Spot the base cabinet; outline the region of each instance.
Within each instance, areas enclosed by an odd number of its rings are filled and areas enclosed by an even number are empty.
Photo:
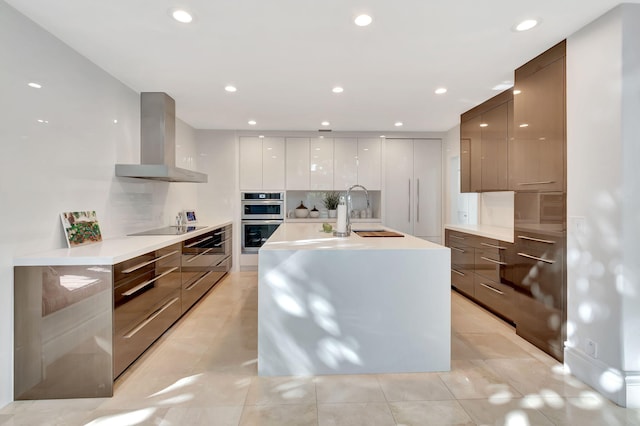
[[[14,399],[19,400],[98,397],[113,396],[113,381],[165,332],[195,303],[231,269],[232,229],[230,224],[183,242],[163,247],[114,265],[75,265],[15,266],[14,274]]]
[[[508,260],[513,248],[513,244],[505,242],[456,231],[446,230],[446,244],[451,250],[451,280],[452,286],[462,293],[509,321],[514,321],[514,292],[510,284],[505,281],[504,277],[508,270]]]

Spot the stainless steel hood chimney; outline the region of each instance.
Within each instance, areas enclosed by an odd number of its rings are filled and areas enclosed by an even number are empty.
[[[181,168],[175,167],[175,100],[163,92],[142,92],[140,97],[141,113],[141,164],[116,164],[115,176],[174,182],[183,182],[206,183],[208,179],[206,174]]]

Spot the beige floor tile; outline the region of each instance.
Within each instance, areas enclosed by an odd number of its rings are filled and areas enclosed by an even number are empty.
[[[237,426],[240,420],[243,406],[223,407],[196,408],[192,407],[187,408],[183,407],[170,408],[165,415],[162,422],[162,426],[183,426],[187,425],[192,426]]]
[[[358,402],[384,402],[386,401],[380,385],[375,375],[338,375],[336,376],[320,376],[315,379],[317,398],[318,403],[335,403]]]
[[[451,338],[451,360],[463,360],[482,359],[482,354],[462,338],[459,333],[452,333]]]
[[[492,359],[485,362],[495,373],[499,375],[522,394],[525,395],[534,394],[532,395],[543,394],[562,396],[579,396],[582,392],[592,390],[590,388],[574,377],[565,373],[559,368],[550,367],[535,359]]]
[[[439,373],[439,376],[457,399],[487,398],[500,396],[505,397],[517,397],[522,395],[518,391],[509,384],[507,380],[498,375],[481,360],[473,361],[452,361],[452,368],[450,372]]]
[[[562,426],[571,426],[575,425],[586,426],[599,426],[603,425],[610,426],[624,426],[640,425],[640,409],[626,409],[618,406],[599,395],[592,392],[585,392],[582,397],[559,398],[559,397],[548,396],[537,399],[534,403],[541,405],[540,411],[552,421],[555,425]]]
[[[396,424],[389,407],[386,403],[380,403],[370,402],[368,403],[351,403],[329,404],[318,404],[318,426],[395,426]]]
[[[246,405],[298,404],[316,404],[316,395],[315,384],[312,378],[298,377],[253,377],[246,399]]]
[[[74,425],[93,426],[130,425],[135,425],[154,426],[163,424],[163,419],[167,412],[167,408],[150,407],[132,410],[98,410],[91,413],[80,423],[66,423],[70,426]]]
[[[449,400],[454,399],[454,397],[439,377],[437,373],[415,373],[411,374],[388,374],[378,375],[378,380],[385,396],[387,401],[416,401],[421,400],[426,401]]]
[[[507,358],[531,358],[530,355],[510,340],[501,334],[483,332],[485,333],[458,333],[459,338],[470,347],[480,353],[480,359]]]
[[[393,402],[389,403],[394,418],[398,425],[407,426],[416,426],[431,425],[435,426],[454,425],[475,425],[469,416],[457,401],[406,401],[404,402]]]
[[[530,407],[523,398],[498,398],[486,399],[459,400],[460,405],[465,409],[475,423],[481,425],[522,425],[553,426],[553,423],[539,411]]]
[[[300,405],[248,405],[244,407],[240,421],[238,426],[310,426],[317,425],[317,420],[318,416],[317,411],[316,404],[302,404]]]
[[[0,425],[7,425],[12,424],[13,414],[0,414]]]

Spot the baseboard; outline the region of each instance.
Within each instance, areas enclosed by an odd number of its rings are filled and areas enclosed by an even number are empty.
[[[600,360],[592,358],[585,353],[574,348],[570,348],[565,347],[564,358],[565,365],[569,367],[571,374],[596,390],[604,396],[620,406],[630,408],[640,408],[640,372],[624,372],[610,367]],[[612,378],[609,380],[605,379],[608,377]]]

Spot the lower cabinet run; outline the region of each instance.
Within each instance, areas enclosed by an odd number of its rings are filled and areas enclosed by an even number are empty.
[[[231,269],[231,224],[179,243],[173,244],[114,265],[79,265],[15,266],[14,271],[14,396],[15,400],[93,397],[107,397],[113,395],[113,381]]]
[[[514,295],[513,289],[505,279],[507,271],[509,253],[513,250],[513,244],[497,240],[454,231],[446,230],[446,244],[451,250],[451,283],[457,290],[478,302],[510,322],[514,322],[514,313],[513,309]]]

